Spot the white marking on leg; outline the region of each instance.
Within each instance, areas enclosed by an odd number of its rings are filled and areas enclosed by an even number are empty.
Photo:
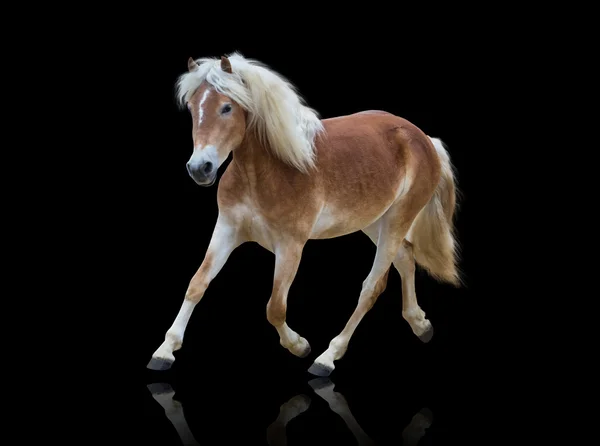
[[[275,327],[280,337],[280,344],[291,352],[296,355],[300,355],[305,353],[309,345],[307,340],[299,335],[294,331],[287,326],[287,323],[284,322],[281,326]]]
[[[182,345],[184,333],[190,318],[195,307],[196,303],[189,300],[185,299],[172,325],[166,333],[165,340],[152,356],[154,357],[168,359],[174,361],[174,357],[173,352],[179,349]]]
[[[277,326],[275,327],[280,337],[280,344],[286,348],[291,348],[293,345],[297,343],[300,337],[296,332],[290,329],[288,325],[284,322],[281,326]]]
[[[203,94],[199,104],[199,119],[198,126],[202,123],[204,111],[203,108],[204,101],[205,102],[212,90],[213,89],[207,88]]]
[[[381,254],[382,250],[379,246],[376,258],[371,271],[367,278],[364,282],[356,309],[351,316],[342,332],[331,341],[327,350],[313,362],[332,371],[335,367],[333,362],[342,358],[346,351],[350,340],[358,325],[363,318],[372,307],[379,295],[375,295],[375,289],[378,281],[382,278],[389,267],[385,256]]]
[[[410,308],[407,310],[403,310],[402,313],[403,318],[409,323],[413,332],[416,336],[421,336],[428,331],[431,330],[431,323],[426,317],[426,313],[417,305],[416,307]]]
[[[171,361],[175,360],[173,352],[180,349],[183,341],[184,333],[194,308],[202,298],[209,284],[223,267],[231,253],[242,241],[236,229],[224,214],[220,214],[214,229],[205,259],[192,279],[184,300],[177,316],[165,336],[165,340],[157,350],[153,353],[152,357],[167,359]]]
[[[196,303],[189,300],[185,299],[175,320],[172,326],[167,333],[167,336],[174,340],[175,343],[181,343],[186,328],[193,311],[196,305]]]

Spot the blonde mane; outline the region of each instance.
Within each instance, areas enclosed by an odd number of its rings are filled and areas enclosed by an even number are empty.
[[[195,61],[200,67],[192,72],[188,72],[180,76],[177,83],[177,97],[180,105],[184,105],[203,81],[207,81],[218,91],[240,104],[248,113],[247,131],[254,131],[262,142],[282,161],[305,173],[315,166],[315,139],[319,133],[324,131],[322,123],[316,111],[308,107],[297,93],[294,85],[259,61],[248,59],[236,52],[228,56],[233,73],[222,71],[220,58],[200,58]]]

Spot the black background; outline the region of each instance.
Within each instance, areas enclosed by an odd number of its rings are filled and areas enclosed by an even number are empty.
[[[145,385],[161,381],[172,385],[183,404],[189,426],[200,444],[266,444],[266,427],[276,418],[280,405],[298,393],[309,394],[313,402],[309,411],[288,424],[288,444],[356,444],[342,422],[309,388],[307,368],[343,328],[357,302],[362,282],[370,270],[376,247],[360,232],[332,240],[309,241],[288,299],[287,323],[311,343],[312,353],[305,359],[296,358],[279,345],[278,335],[266,319],[266,306],[271,289],[275,256],[252,242],[235,250],[194,311],[171,371],[153,372],[144,368],[177,314],[190,279],[202,262],[217,215],[217,182],[212,188],[200,188],[189,177],[184,166],[192,152],[191,115],[175,106],[174,88],[177,77],[186,70],[188,57],[220,56],[236,50],[269,66],[293,82],[305,100],[325,118],[371,109],[385,110],[408,119],[429,135],[441,138],[447,145],[462,195],[456,221],[466,287],[459,289],[436,282],[419,269],[416,279],[417,300],[434,326],[435,336],[429,344],[421,343],[401,316],[401,286],[398,272],[391,271],[387,289],[357,328],[344,358],[338,361],[331,377],[360,425],[377,444],[400,444],[402,429],[420,408],[431,408],[435,420],[420,444],[446,444],[475,438],[478,401],[486,394],[482,385],[488,378],[484,360],[491,345],[484,328],[485,309],[496,290],[484,281],[483,255],[489,248],[485,211],[486,154],[481,143],[482,102],[490,87],[483,81],[487,69],[470,39],[442,39],[430,44],[417,38],[392,38],[358,28],[323,36],[316,27],[314,36],[304,39],[292,25],[283,39],[277,30],[262,29],[261,33],[229,32],[226,23],[175,36],[160,27],[144,33],[131,32],[131,55],[117,56],[104,67],[115,74],[129,96],[114,122],[113,144],[127,161],[120,172],[127,186],[119,190],[108,225],[118,229],[119,251],[111,274],[122,281],[114,305],[121,305],[128,329],[125,355],[135,377],[130,392],[144,407],[131,416],[131,430],[140,444],[179,444],[177,434]]]

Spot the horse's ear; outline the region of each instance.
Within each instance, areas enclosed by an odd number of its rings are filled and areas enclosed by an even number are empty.
[[[224,56],[222,56],[221,59],[221,69],[226,72],[228,73],[232,73],[232,69],[231,64],[228,58]]]
[[[188,62],[188,70],[191,72],[196,71],[199,67],[199,65],[194,61],[192,57],[189,57]]]

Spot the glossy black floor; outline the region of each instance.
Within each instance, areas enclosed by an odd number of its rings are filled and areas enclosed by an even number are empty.
[[[153,444],[266,444],[270,445],[357,444],[403,444],[407,445],[444,444],[466,440],[473,432],[473,411],[477,411],[473,397],[472,377],[476,370],[465,371],[462,358],[436,365],[434,344],[406,346],[409,341],[401,341],[397,351],[391,350],[387,356],[377,348],[370,347],[366,341],[357,341],[329,378],[314,377],[303,371],[311,361],[288,359],[276,353],[271,360],[264,356],[269,349],[254,349],[262,353],[250,358],[252,351],[235,351],[234,347],[220,352],[218,346],[201,353],[208,363],[188,362],[198,353],[177,354],[179,362],[168,372],[148,372],[143,395],[145,424],[146,428],[140,435]]]
[[[264,336],[273,340],[273,345],[259,345],[246,339],[238,345],[219,342],[219,335],[207,340],[193,339],[187,349],[176,353],[177,360],[171,370],[164,372],[147,371],[144,388],[137,391],[144,404],[145,429],[139,436],[152,444],[228,444],[313,445],[317,444],[362,445],[373,444],[436,445],[475,440],[477,404],[474,392],[480,370],[458,351],[449,347],[442,337],[423,345],[402,327],[391,325],[377,327],[367,322],[329,378],[312,377],[306,370],[316,355],[303,359],[295,358],[278,345],[273,336]],[[395,324],[400,321],[391,317]]]

